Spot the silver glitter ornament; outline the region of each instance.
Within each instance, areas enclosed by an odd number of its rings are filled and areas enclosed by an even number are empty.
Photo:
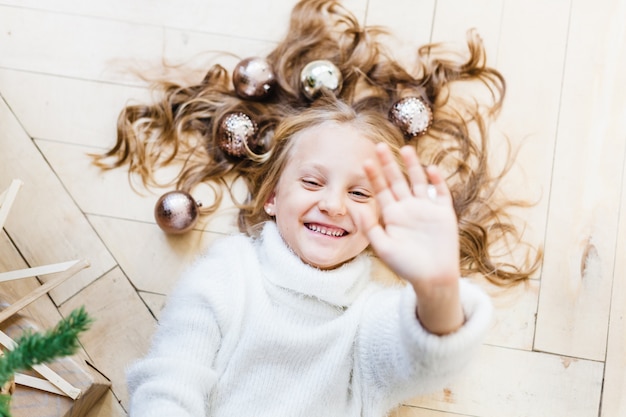
[[[238,63],[233,72],[233,84],[236,92],[241,98],[255,100],[260,100],[266,98],[271,94],[276,83],[275,74],[271,66],[268,61],[262,58],[255,57],[251,57],[245,59]]]
[[[431,109],[424,100],[418,97],[406,97],[396,102],[391,108],[389,112],[389,118],[394,124],[398,126],[406,137],[412,137],[424,134],[428,129],[432,123],[433,119],[433,115]]]
[[[199,208],[200,204],[195,201],[189,193],[182,191],[171,191],[160,197],[155,206],[154,215],[157,223],[161,229],[167,233],[174,234],[179,234],[184,233],[192,229],[195,225],[199,217]]]
[[[328,60],[317,60],[309,63],[301,70],[300,77],[301,87],[304,94],[308,99],[314,99],[320,92],[323,87],[332,91],[336,94],[340,91],[342,85],[343,79],[342,75],[338,67]]]
[[[246,155],[246,146],[253,150],[258,147],[256,140],[256,136],[258,128],[255,122],[246,114],[242,112],[232,112],[225,115],[219,123],[217,132],[218,138],[218,145],[222,150],[232,156],[240,157]]]

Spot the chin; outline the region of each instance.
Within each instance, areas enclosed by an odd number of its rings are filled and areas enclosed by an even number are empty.
[[[340,267],[347,262],[348,262],[354,258],[343,260],[335,260],[337,259],[331,260],[326,259],[324,260],[304,260],[304,262],[312,266],[322,270],[330,270],[335,269]]]

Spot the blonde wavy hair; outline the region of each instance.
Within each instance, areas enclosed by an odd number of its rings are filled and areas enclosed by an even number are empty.
[[[240,204],[239,222],[241,230],[253,235],[258,224],[269,220],[262,207],[276,183],[289,154],[290,140],[297,132],[328,120],[351,124],[373,141],[385,140],[396,149],[406,143],[414,145],[423,163],[436,164],[444,170],[452,194],[459,227],[461,269],[464,275],[481,274],[495,284],[504,286],[527,279],[539,268],[542,252],[529,245],[525,256],[518,265],[494,254],[504,241],[512,246],[522,242],[521,233],[509,215],[510,208],[527,203],[497,198],[498,185],[510,167],[510,163],[500,172],[491,172],[488,148],[488,125],[501,109],[506,89],[505,80],[499,71],[486,65],[486,55],[481,39],[474,30],[468,31],[466,52],[453,54],[447,44],[428,44],[417,49],[415,68],[408,69],[392,58],[379,39],[386,31],[381,27],[361,26],[356,18],[336,0],[301,0],[293,9],[287,36],[265,57],[275,72],[277,85],[271,97],[263,101],[243,100],[235,94],[229,72],[219,64],[213,65],[200,83],[190,86],[161,80],[155,87],[161,97],[153,103],[126,106],[119,115],[117,126],[117,142],[107,153],[92,156],[95,164],[105,170],[128,164],[129,174],[138,174],[146,187],[171,185],[156,182],[155,172],[160,168],[182,160],[183,166],[174,182],[177,189],[189,192],[200,183],[210,184],[216,192],[215,202],[201,209],[205,215],[217,209],[233,178],[242,178],[248,186],[249,197]],[[243,111],[255,120],[265,147],[259,154],[248,151],[247,158],[232,157],[219,148],[217,130],[221,117],[232,111]],[[388,111],[395,102],[407,96],[419,96],[433,108],[433,123],[424,136],[406,138],[387,118]],[[312,102],[301,93],[300,72],[304,65],[316,59],[330,60],[339,68],[343,77],[342,89],[334,95],[326,94]],[[487,99],[457,93],[454,86],[470,83],[487,92]]]

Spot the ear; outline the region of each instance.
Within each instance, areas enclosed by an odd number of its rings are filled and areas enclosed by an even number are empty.
[[[275,205],[276,197],[275,192],[272,192],[268,199],[266,201],[264,205],[264,209],[267,214],[271,216],[275,216]]]

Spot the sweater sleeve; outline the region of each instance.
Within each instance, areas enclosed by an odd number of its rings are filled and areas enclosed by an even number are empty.
[[[372,298],[370,308],[366,309],[358,341],[359,368],[363,376],[364,397],[372,400],[373,404],[364,404],[371,409],[378,407],[388,409],[409,398],[442,388],[467,365],[482,343],[487,332],[491,325],[492,307],[489,297],[481,290],[463,278],[460,283],[461,300],[466,320],[463,326],[454,333],[442,336],[435,335],[427,331],[416,318],[417,301],[413,289],[409,286],[382,291],[380,295]]]
[[[224,262],[217,262],[215,252],[212,257],[201,260],[185,273],[170,296],[163,311],[148,355],[131,366],[127,372],[127,381],[131,398],[129,417],[157,416],[180,417],[205,417],[209,395],[217,379],[214,362],[230,317],[228,297],[229,293]]]

